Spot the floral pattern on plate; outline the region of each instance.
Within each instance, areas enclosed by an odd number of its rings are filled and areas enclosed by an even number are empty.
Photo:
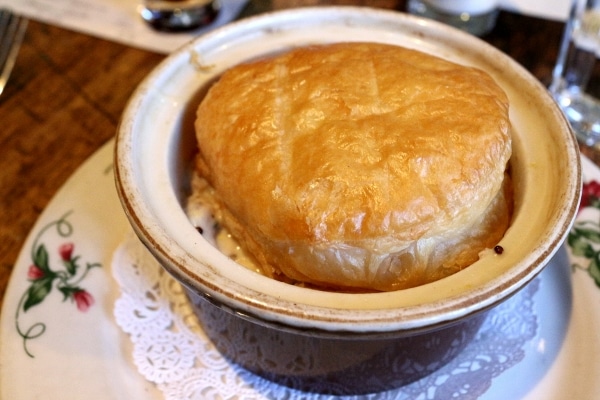
[[[94,303],[94,296],[80,286],[92,268],[102,267],[100,263],[95,263],[86,262],[83,267],[80,263],[80,255],[74,255],[75,243],[66,240],[73,234],[73,226],[68,220],[70,212],[42,227],[36,236],[31,249],[31,264],[27,271],[27,278],[30,284],[22,296],[15,315],[15,324],[18,334],[23,338],[23,347],[28,356],[34,357],[27,347],[27,341],[40,337],[45,331],[47,325],[41,321],[24,328],[20,322],[20,315],[33,307],[41,304],[47,296],[51,294],[55,287],[63,296],[63,301],[70,300],[75,303],[79,311],[86,312]],[[54,260],[45,241],[50,234],[64,240],[61,245],[55,250],[61,261]]]
[[[575,223],[568,236],[567,241],[573,256],[582,258],[587,262],[587,266],[577,263],[573,263],[573,269],[580,269],[586,271],[595,282],[598,287],[600,287],[600,219],[596,218],[592,219],[580,218]],[[582,194],[579,211],[580,213],[586,209],[594,209],[600,211],[600,182],[593,180],[583,184]]]

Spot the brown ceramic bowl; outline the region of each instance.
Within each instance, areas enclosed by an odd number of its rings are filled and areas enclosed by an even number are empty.
[[[577,144],[563,116],[542,85],[514,61],[478,39],[441,24],[398,13],[361,8],[306,8],[268,14],[231,24],[199,38],[173,53],[148,76],[132,97],[122,117],[116,143],[116,183],[123,207],[136,233],[161,264],[188,289],[206,331],[226,357],[257,373],[296,388],[327,393],[367,393],[399,386],[429,374],[453,358],[473,337],[486,311],[504,301],[532,280],[545,266],[564,240],[575,216],[580,194],[581,174]],[[511,168],[515,189],[515,211],[512,224],[499,244],[505,249],[501,256],[491,251],[465,270],[433,283],[396,292],[359,294],[335,293],[298,287],[275,281],[238,265],[210,244],[189,221],[182,207],[189,192],[191,161],[195,151],[193,124],[195,110],[210,83],[224,70],[240,62],[295,46],[336,41],[378,41],[415,48],[459,63],[476,66],[489,72],[505,90],[511,103],[510,115],[513,126],[513,154]]]

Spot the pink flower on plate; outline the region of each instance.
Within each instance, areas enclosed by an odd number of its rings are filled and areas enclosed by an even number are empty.
[[[29,280],[36,280],[41,278],[45,275],[43,270],[41,269],[37,266],[33,264],[31,266],[30,264],[27,274],[27,276]]]
[[[74,247],[74,243],[64,243],[66,244],[62,244],[59,248],[59,253],[63,261],[69,261],[71,260]]]
[[[75,300],[78,310],[82,312],[86,312],[94,303],[94,299],[91,294],[84,290],[77,290],[73,292],[73,299]]]
[[[594,206],[599,203],[600,197],[600,183],[594,180],[583,184],[581,197],[579,209],[580,210],[586,207]]]

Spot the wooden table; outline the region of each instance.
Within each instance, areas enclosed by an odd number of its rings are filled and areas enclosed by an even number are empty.
[[[164,56],[114,43],[41,23],[31,21],[11,79],[0,99],[0,299],[2,299],[15,262],[24,240],[41,212],[55,193],[80,164],[90,156],[114,135],[122,110],[135,87]],[[510,55],[544,83],[548,83],[562,33],[562,23],[501,12],[495,29],[483,39]],[[242,16],[269,10],[319,4],[364,4],[403,11],[405,7],[404,1],[365,1],[274,0],[250,2]]]

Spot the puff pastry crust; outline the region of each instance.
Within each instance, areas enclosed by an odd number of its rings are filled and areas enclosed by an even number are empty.
[[[420,285],[451,274],[477,261],[479,252],[496,244],[509,226],[512,200],[510,180],[505,173],[511,153],[508,97],[488,74],[478,69],[459,65],[425,53],[392,45],[373,43],[338,43],[297,48],[268,58],[239,65],[227,70],[208,92],[198,108],[195,126],[199,150],[196,163],[198,173],[208,181],[220,221],[255,259],[266,274],[331,289],[392,290]]]

